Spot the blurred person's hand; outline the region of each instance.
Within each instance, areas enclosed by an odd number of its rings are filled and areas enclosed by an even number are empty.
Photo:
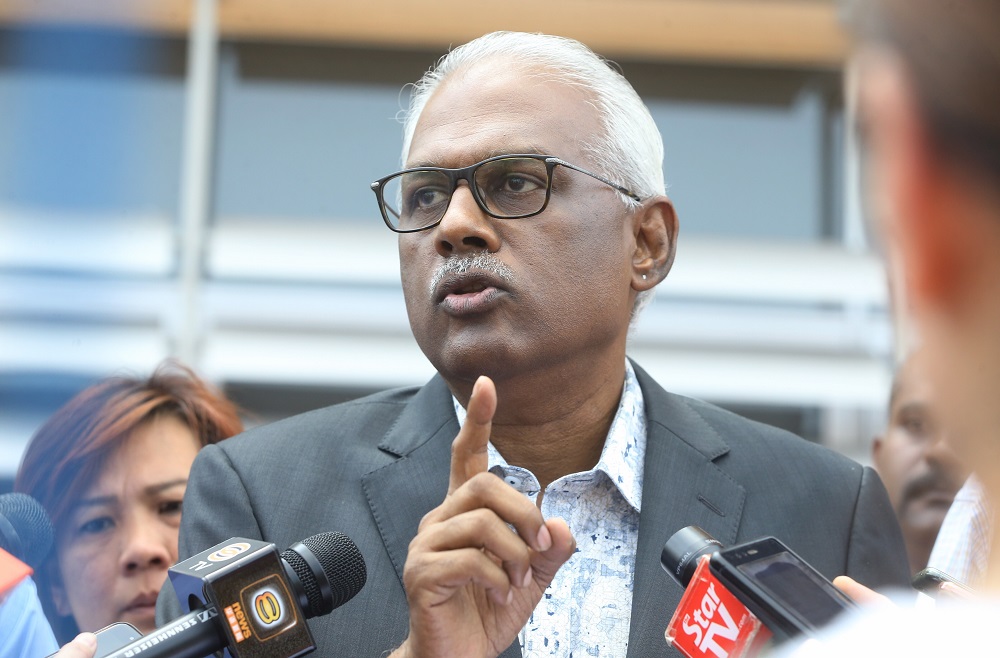
[[[891,600],[887,597],[861,584],[849,577],[844,575],[836,577],[833,581],[834,585],[858,604],[866,606],[892,605]]]
[[[65,645],[57,652],[49,658],[92,658],[95,656],[97,647],[97,639],[95,634],[87,632],[79,634],[70,642]]]

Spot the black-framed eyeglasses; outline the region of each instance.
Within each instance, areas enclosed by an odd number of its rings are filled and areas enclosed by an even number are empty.
[[[599,175],[552,156],[535,154],[511,154],[493,157],[463,168],[417,167],[397,172],[372,183],[371,187],[377,198],[383,219],[390,229],[399,233],[409,233],[429,229],[440,223],[446,212],[459,180],[467,181],[474,199],[483,212],[497,219],[515,219],[531,217],[540,213],[547,207],[551,193],[553,169],[558,165],[584,174],[606,184],[630,198],[642,202],[641,198],[629,190]]]

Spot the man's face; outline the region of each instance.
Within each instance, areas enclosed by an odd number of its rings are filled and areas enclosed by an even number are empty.
[[[462,180],[441,223],[434,229],[398,237],[402,280],[411,329],[425,354],[448,380],[470,382],[484,373],[499,381],[572,360],[595,369],[617,360],[624,363],[624,346],[634,294],[631,288],[631,258],[636,242],[627,206],[610,186],[564,167],[555,167],[549,205],[540,215],[522,219],[494,219],[481,211]],[[406,166],[464,167],[498,154],[535,153],[555,156],[593,171],[595,166],[581,146],[601,129],[596,113],[581,91],[497,61],[454,74],[431,97],[416,127]],[[439,274],[443,265],[480,254],[466,273]]]
[[[887,488],[908,545],[912,561],[915,554],[925,550],[928,554],[954,496],[967,475],[967,471],[959,464],[947,443],[937,410],[939,403],[935,396],[935,381],[928,371],[926,355],[919,352],[909,356],[897,376],[886,435],[876,439],[873,454],[876,468]]]

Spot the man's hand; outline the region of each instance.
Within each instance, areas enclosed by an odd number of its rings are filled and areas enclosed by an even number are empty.
[[[575,551],[575,541],[563,519],[544,520],[537,506],[502,480],[487,471],[487,447],[497,403],[495,386],[488,377],[479,377],[469,401],[466,420],[452,446],[450,482],[446,500],[424,517],[410,546],[404,574],[410,617],[409,637],[393,656],[412,658],[483,658],[497,656],[514,641],[557,571]]]
[[[849,577],[841,575],[837,577],[832,581],[834,585],[858,604],[867,606],[872,605],[881,605],[892,604],[889,598],[872,590]]]
[[[96,652],[97,646],[97,637],[92,633],[84,632],[76,636],[73,640],[62,647],[50,658],[93,658]]]

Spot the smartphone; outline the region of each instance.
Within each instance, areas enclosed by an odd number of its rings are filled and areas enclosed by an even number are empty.
[[[856,604],[821,574],[776,538],[767,537],[723,549],[711,555],[709,568],[728,590],[735,596],[771,630],[779,640],[802,634],[812,635],[842,612],[856,608]]]
[[[974,590],[965,584],[937,569],[933,568],[926,568],[915,575],[911,582],[912,587],[930,596],[935,597],[941,593],[941,586],[945,583],[951,583],[966,592],[973,594]]]
[[[97,639],[97,649],[95,654],[95,658],[102,658],[110,655],[127,646],[142,636],[142,633],[129,623],[123,622],[118,622],[107,626],[95,632]]]

